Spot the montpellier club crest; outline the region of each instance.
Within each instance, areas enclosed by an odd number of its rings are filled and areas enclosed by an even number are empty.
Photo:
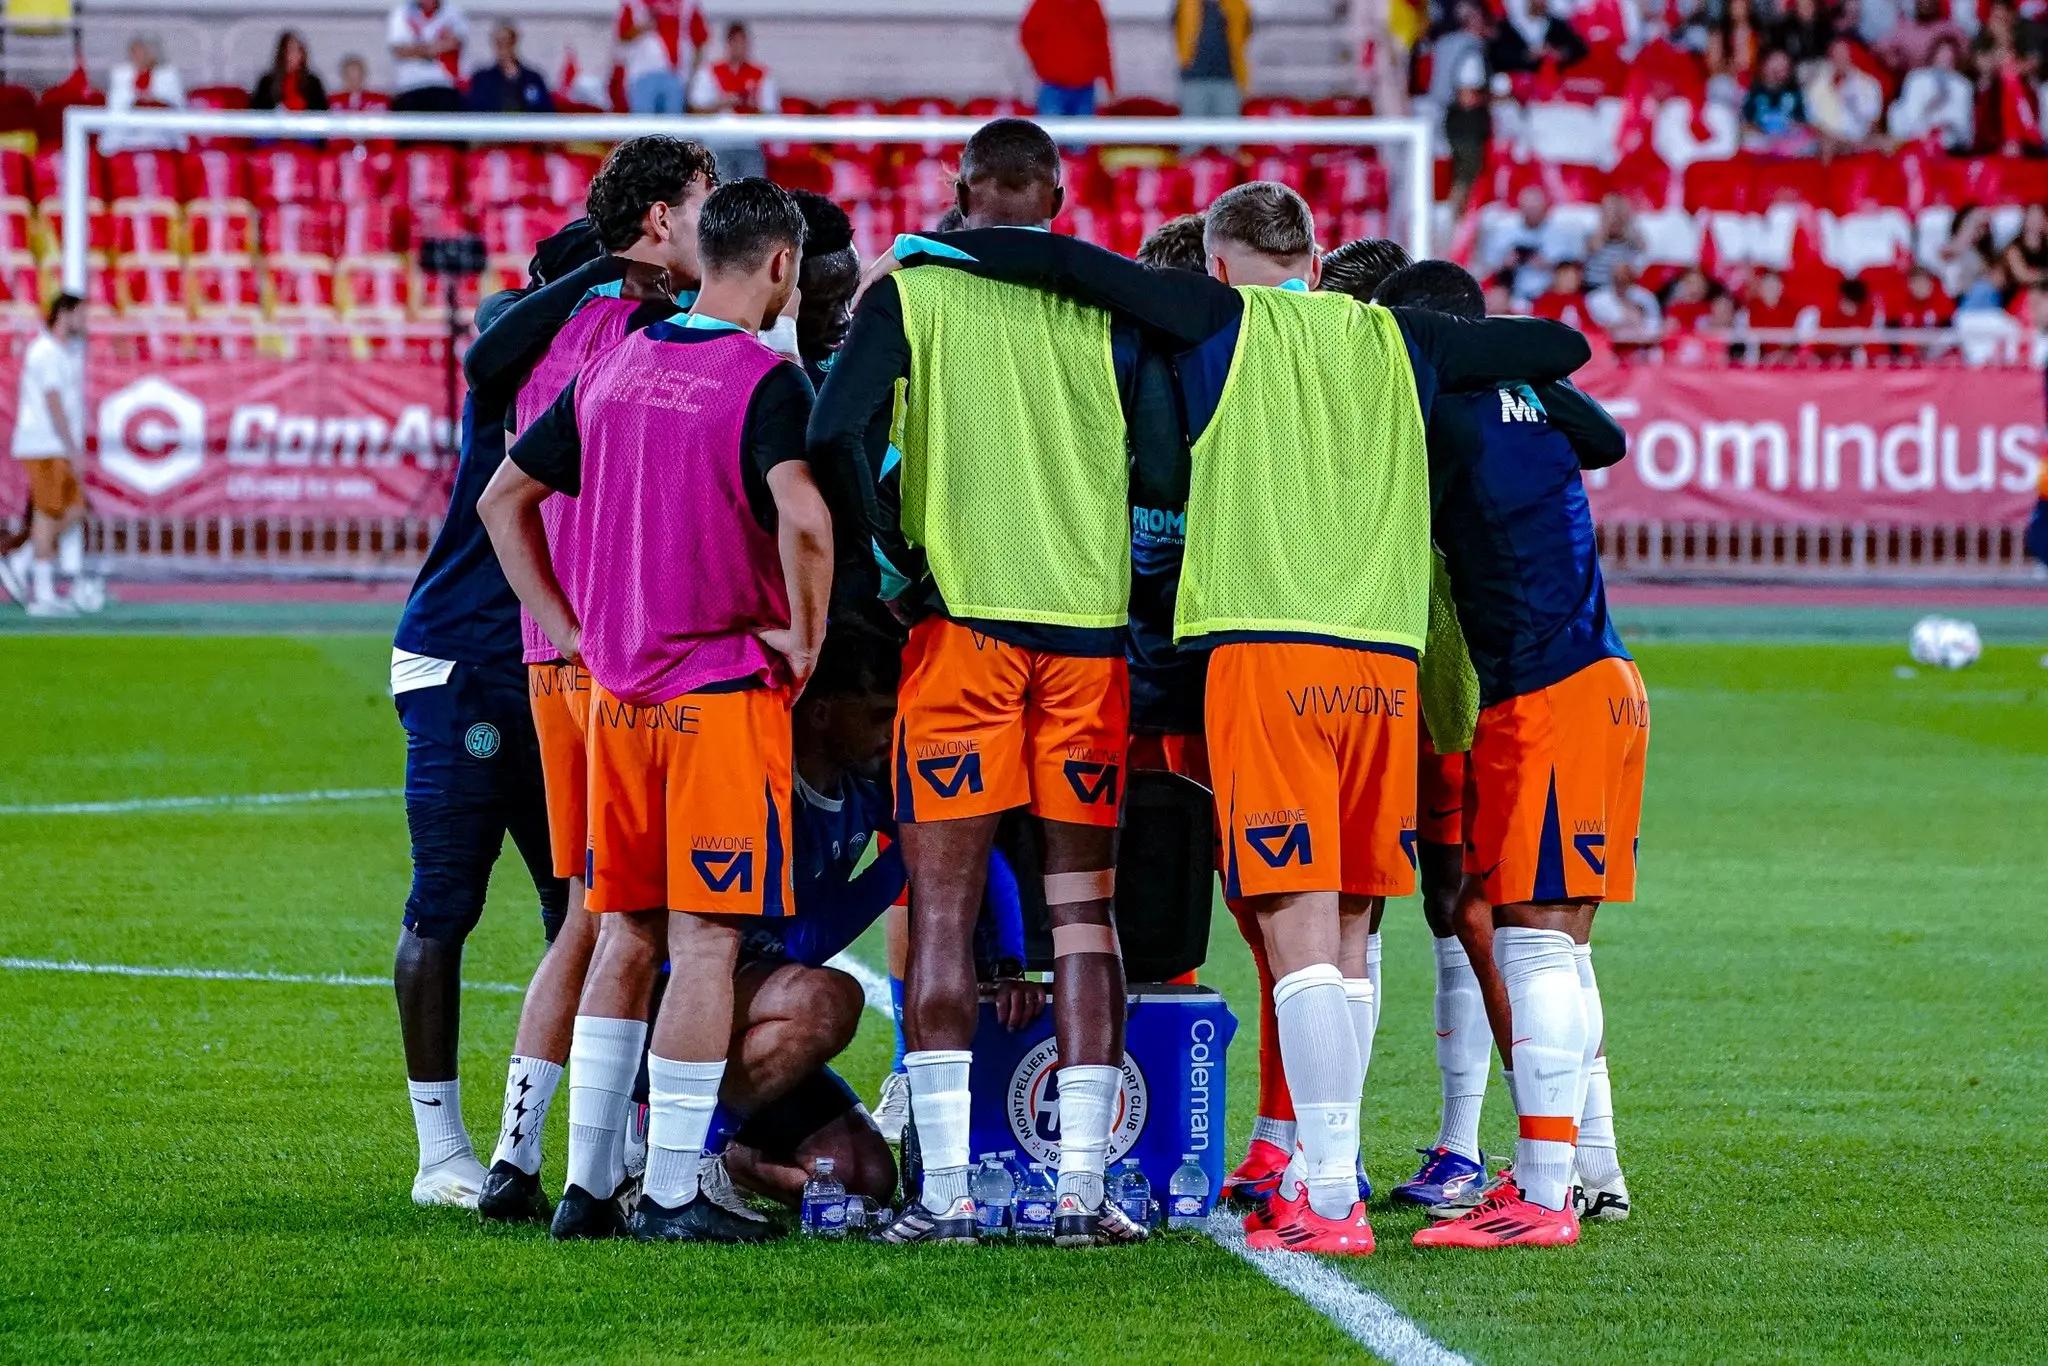
[[[1059,1116],[1057,1086],[1058,1042],[1050,1037],[1027,1051],[1014,1069],[1006,1093],[1006,1116],[1010,1129],[1029,1159],[1054,1165],[1059,1159]],[[1143,1131],[1149,1107],[1146,1079],[1128,1050],[1121,1061],[1117,1101],[1110,1129],[1107,1161],[1113,1163],[1130,1151]]]

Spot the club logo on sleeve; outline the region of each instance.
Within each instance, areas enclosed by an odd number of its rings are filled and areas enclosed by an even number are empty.
[[[1011,1131],[1030,1160],[1053,1164],[1059,1161],[1060,1128],[1057,1078],[1058,1056],[1056,1040],[1048,1038],[1025,1053],[1012,1073],[1005,1095],[1005,1112]],[[1121,1062],[1116,1106],[1112,1114],[1107,1160],[1112,1164],[1130,1151],[1142,1133],[1150,1107],[1146,1078],[1131,1054],[1126,1051]]]
[[[1242,831],[1245,841],[1269,868],[1278,869],[1291,863],[1306,867],[1313,862],[1310,829],[1303,809],[1293,809],[1249,813]]]
[[[1120,767],[1117,763],[1081,757],[1070,757],[1064,761],[1064,774],[1077,799],[1084,804],[1093,805],[1102,804],[1114,806],[1118,801]]]
[[[951,799],[964,792],[978,795],[985,789],[980,756],[976,743],[953,741],[919,745],[916,766],[918,774],[940,798]]]
[[[492,723],[480,722],[469,727],[464,736],[464,746],[467,753],[476,759],[487,759],[497,755],[501,745],[500,732]]]
[[[752,893],[754,864],[752,837],[697,836],[692,838],[691,863],[708,889],[715,893],[734,891],[744,894]]]

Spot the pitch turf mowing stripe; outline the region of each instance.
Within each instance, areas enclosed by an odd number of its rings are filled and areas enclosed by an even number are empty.
[[[403,796],[403,788],[368,788],[364,789],[321,789],[297,792],[185,796],[73,802],[13,804],[0,804],[0,816],[100,815],[195,810],[238,809],[393,799]]]
[[[1470,1366],[1469,1360],[1441,1345],[1391,1303],[1351,1280],[1318,1257],[1287,1252],[1254,1252],[1248,1249],[1240,1220],[1219,1206],[1210,1217],[1208,1233],[1212,1240],[1250,1264],[1269,1280],[1304,1301],[1374,1355],[1397,1366]]]
[[[348,974],[297,974],[266,971],[215,969],[192,966],[133,965],[16,957],[0,957],[0,970],[48,972],[123,977],[349,987],[371,987],[389,990],[392,984],[389,976],[374,977]],[[523,984],[482,981],[464,981],[465,989],[501,994],[520,994],[526,990]]]

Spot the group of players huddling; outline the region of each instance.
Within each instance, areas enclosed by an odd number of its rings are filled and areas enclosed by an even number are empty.
[[[1002,814],[1024,807],[1041,824],[1061,1113],[1054,1235],[1061,1246],[1137,1243],[1147,1236],[1104,1192],[1127,1000],[1114,908],[1122,800],[1133,768],[1176,772],[1214,791],[1218,873],[1261,974],[1260,1111],[1245,1160],[1227,1181],[1255,1251],[1371,1252],[1358,1117],[1380,1006],[1378,933],[1385,900],[1421,888],[1436,948],[1442,1132],[1394,1199],[1433,1207],[1417,1245],[1479,1247],[1575,1243],[1582,1218],[1626,1217],[1588,938],[1598,904],[1632,899],[1649,712],[1640,677],[1610,624],[1580,472],[1623,458],[1621,430],[1566,379],[1590,354],[1577,332],[1542,320],[1488,318],[1469,274],[1374,239],[1319,253],[1307,204],[1283,185],[1254,182],[1157,231],[1136,261],[1045,231],[1062,207],[1059,151],[1034,123],[997,119],[965,146],[954,230],[904,237],[863,275],[843,211],[756,178],[720,185],[705,148],[663,135],[620,144],[591,183],[587,218],[542,246],[529,287],[480,308],[454,500],[395,637],[392,684],[406,733],[414,878],[395,970],[420,1157],[414,1200],[551,1223],[555,1236],[756,1242],[776,1232],[743,1195],[794,1203],[818,1159],[879,1205],[898,1185],[892,1143],[910,1113],[923,1159],[920,1187],[874,1236],[888,1243],[971,1241],[969,1050],[984,989],[1013,1029],[1044,1008],[1024,969],[1018,890],[995,838]],[[462,1125],[455,1069],[461,950],[507,832],[533,872],[549,942],[520,1013],[498,1144],[486,1169]],[[864,991],[827,962],[907,897],[889,923],[899,1056],[873,1118],[828,1065],[854,1035]],[[1489,1183],[1476,1138],[1494,1043],[1521,1122],[1513,1165]],[[543,1120],[568,1070],[567,1182],[551,1213],[540,1183]]]

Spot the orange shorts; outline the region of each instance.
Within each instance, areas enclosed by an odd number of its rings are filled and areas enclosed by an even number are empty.
[[[1465,843],[1464,800],[1467,766],[1466,753],[1439,754],[1433,747],[1425,731],[1420,737],[1418,771],[1417,824],[1418,840],[1423,843],[1460,847]]]
[[[621,703],[593,680],[587,721],[589,794],[588,909],[595,912],[667,909],[706,914],[780,917],[793,909],[790,876],[792,765],[789,697],[780,688],[687,694],[645,708]]]
[[[1495,905],[1583,900],[1625,902],[1634,898],[1650,707],[1636,665],[1627,659],[1604,659],[1550,686],[1497,703],[1480,711],[1470,763],[1466,870],[1480,877],[1488,901]]]
[[[31,505],[36,512],[51,518],[61,518],[84,503],[84,494],[71,460],[63,457],[26,459],[18,462],[23,466],[28,479]]]
[[[530,704],[540,750],[554,876],[579,879],[584,875],[588,842],[587,819],[588,800],[587,757],[585,727],[591,684],[588,672],[579,667],[559,661],[528,665]]]
[[[1129,714],[1128,670],[1125,659],[1076,657],[1019,648],[937,616],[914,625],[904,650],[894,769],[897,819],[924,822],[983,816],[1025,806],[1042,819],[1111,828],[1120,821]]]
[[[1361,896],[1406,896],[1417,883],[1409,848],[1414,838],[1419,701],[1414,660],[1379,651],[1309,643],[1237,643],[1214,649],[1208,671],[1206,722],[1218,812],[1225,839],[1225,892],[1230,897],[1306,892],[1338,892]]]

